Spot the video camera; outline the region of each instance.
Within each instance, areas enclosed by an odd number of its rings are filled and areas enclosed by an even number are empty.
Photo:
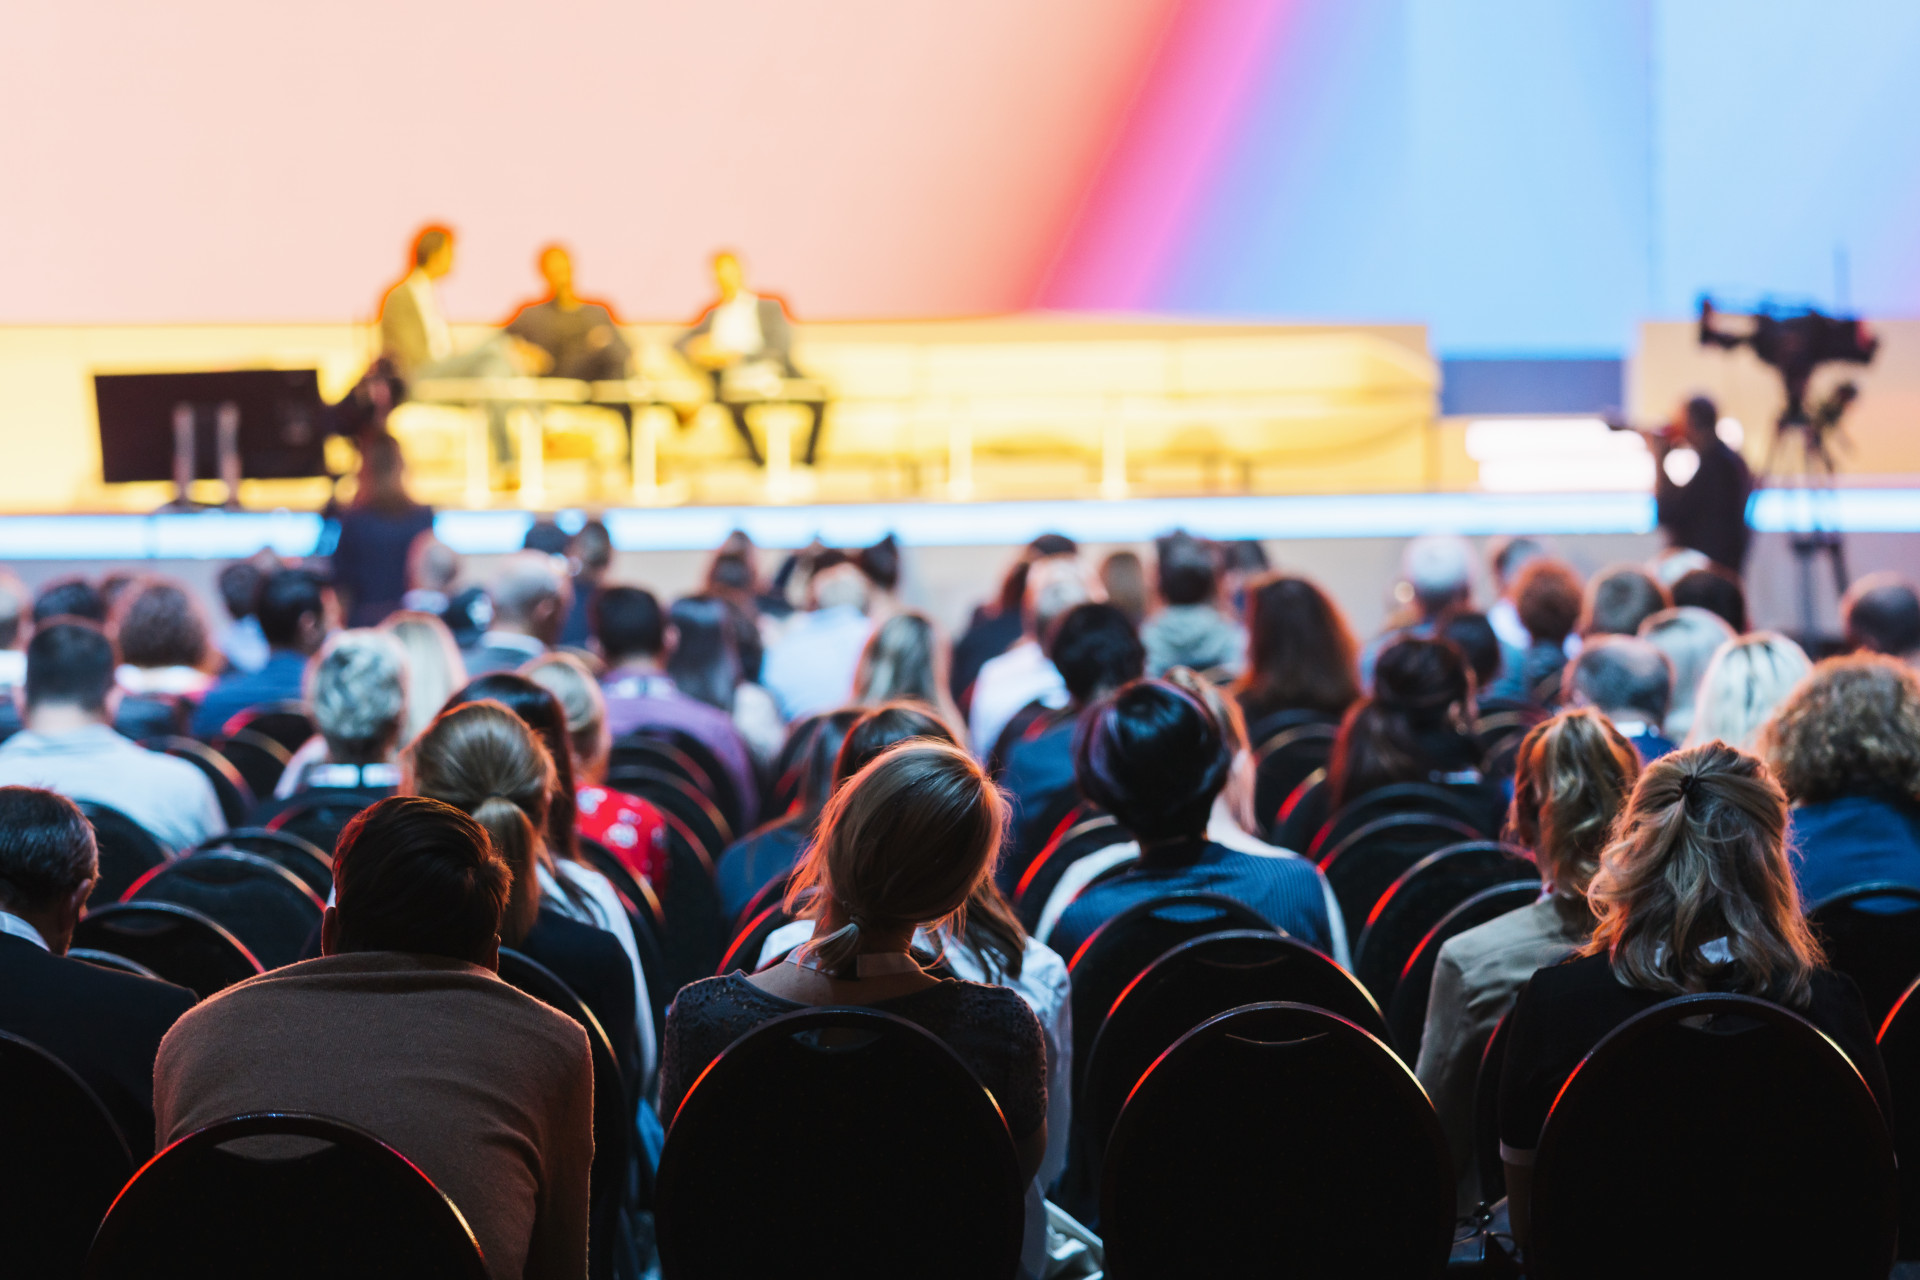
[[[1699,343],[1729,349],[1747,345],[1761,361],[1778,370],[1786,387],[1787,405],[1781,423],[1805,424],[1810,422],[1804,398],[1812,375],[1820,365],[1832,362],[1867,364],[1873,360],[1880,342],[1863,321],[1855,317],[1832,317],[1811,307],[1793,310],[1764,305],[1749,314],[1753,326],[1748,333],[1735,333],[1716,327],[1715,321],[1721,314],[1704,294],[1699,303]]]

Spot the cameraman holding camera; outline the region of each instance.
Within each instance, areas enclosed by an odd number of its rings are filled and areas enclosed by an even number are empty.
[[[1697,550],[1717,564],[1738,574],[1742,569],[1750,537],[1745,512],[1754,481],[1745,459],[1717,435],[1718,409],[1712,400],[1698,395],[1687,401],[1667,428],[1646,437],[1656,463],[1655,488],[1657,520],[1674,547]],[[1669,474],[1667,463],[1675,448],[1690,448],[1699,460],[1692,474],[1679,483]]]

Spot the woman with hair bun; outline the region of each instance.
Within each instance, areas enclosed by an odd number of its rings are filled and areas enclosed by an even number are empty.
[[[1029,1006],[1009,988],[934,977],[911,951],[916,931],[936,934],[959,918],[971,896],[989,878],[1006,820],[1006,805],[989,778],[967,753],[949,744],[916,740],[885,750],[832,796],[787,899],[815,921],[814,937],[782,963],[750,976],[737,972],[683,987],[668,1014],[662,1052],[660,1115],[669,1125],[689,1087],[728,1045],[764,1021],[811,1006],[871,1006],[913,1021],[947,1043],[991,1091],[1016,1142],[1024,1182],[1034,1176],[1047,1143],[1046,1049],[1042,1029]]]
[[[1193,695],[1165,680],[1135,681],[1088,710],[1079,722],[1074,743],[1075,776],[1083,797],[1113,816],[1139,842],[1139,860],[1117,877],[1088,887],[1064,909],[1046,940],[1056,952],[1069,957],[1108,919],[1137,904],[1182,891],[1207,891],[1239,900],[1260,913],[1270,924],[1331,955],[1333,948],[1333,917],[1319,872],[1304,860],[1238,851],[1209,839],[1207,829],[1216,798],[1227,784],[1233,753],[1219,723]]]
[[[1566,711],[1530,729],[1516,755],[1515,794],[1508,821],[1509,839],[1532,851],[1544,885],[1540,900],[1455,936],[1440,948],[1415,1072],[1433,1101],[1454,1154],[1460,1212],[1471,1212],[1480,1199],[1472,1136],[1475,1082],[1484,1044],[1520,987],[1540,968],[1556,962],[1586,942],[1595,923],[1585,895],[1608,835],[1640,772],[1640,760],[1632,745],[1594,708]]]
[[[1674,997],[1703,992],[1741,993],[1781,1004],[1808,1019],[1845,1051],[1885,1110],[1889,1097],[1886,1075],[1859,990],[1850,979],[1824,967],[1822,951],[1801,910],[1786,847],[1788,799],[1760,761],[1720,741],[1672,753],[1645,767],[1587,891],[1597,926],[1576,957],[1535,973],[1514,1004],[1499,1095],[1499,1132],[1514,1225],[1525,1247],[1533,1154],[1549,1109],[1574,1068],[1612,1029],[1641,1012]]]

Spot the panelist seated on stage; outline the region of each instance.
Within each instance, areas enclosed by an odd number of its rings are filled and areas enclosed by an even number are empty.
[[[745,287],[743,266],[735,253],[723,252],[713,258],[713,274],[719,297],[675,343],[675,349],[692,365],[711,376],[716,400],[727,407],[755,465],[762,464],[761,452],[746,422],[746,408],[754,402],[780,398],[781,380],[801,376],[791,357],[792,328],[784,304],[777,298],[756,295]],[[816,400],[808,400],[811,424],[804,460],[808,466],[814,462],[821,429],[822,405]]]
[[[587,381],[616,380],[628,377],[633,355],[608,305],[582,299],[575,291],[571,256],[565,247],[555,243],[540,251],[539,270],[549,289],[545,299],[522,306],[505,326],[505,332],[533,349],[526,353],[546,376]]]

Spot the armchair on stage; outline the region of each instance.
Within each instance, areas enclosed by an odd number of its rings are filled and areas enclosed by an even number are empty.
[[[793,364],[811,376],[718,380],[682,361],[671,347],[678,331],[663,325],[626,325],[638,376],[618,383],[535,378],[422,380],[392,421],[420,478],[462,483],[468,506],[487,506],[506,469],[497,467],[488,443],[487,410],[508,412],[518,453],[517,501],[528,508],[552,505],[548,460],[585,460],[589,501],[796,500],[831,487],[835,497],[943,496],[958,499],[1049,491],[1107,496],[1173,488],[1260,490],[1263,470],[1282,467],[1291,491],[1395,488],[1424,474],[1439,377],[1419,327],[1316,328],[1013,316],[972,321],[815,324],[795,327]],[[798,465],[811,435],[813,404],[826,403],[815,468]],[[737,432],[745,427],[767,466],[757,473]]]

